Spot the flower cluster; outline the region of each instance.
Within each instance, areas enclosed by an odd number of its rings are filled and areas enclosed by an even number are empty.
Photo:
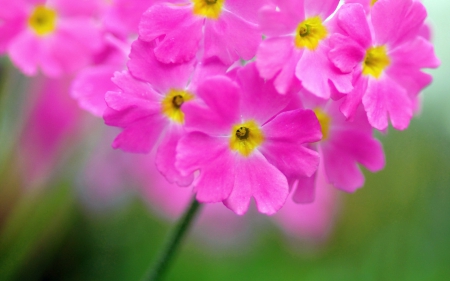
[[[0,32],[5,34],[0,43],[0,52],[7,52],[15,65],[30,76],[39,68],[50,77],[78,72],[72,87],[72,95],[84,109],[104,118],[106,125],[122,128],[112,147],[135,153],[156,153],[155,162],[159,171],[169,182],[194,189],[198,201],[207,203],[222,202],[237,214],[245,214],[253,197],[260,213],[274,214],[284,205],[289,195],[299,204],[314,201],[316,185],[330,183],[341,190],[352,192],[365,184],[359,164],[374,172],[381,170],[385,163],[382,145],[373,135],[374,129],[385,131],[390,122],[395,129],[405,130],[419,105],[418,95],[431,81],[431,76],[421,70],[439,66],[430,39],[425,7],[419,0],[328,0],[139,0],[133,1],[117,0],[107,4],[103,1],[87,1],[82,5],[65,0],[22,0],[13,2],[0,0],[5,12],[0,12]]]

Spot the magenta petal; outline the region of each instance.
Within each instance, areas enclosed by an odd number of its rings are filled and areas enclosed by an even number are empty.
[[[344,101],[341,105],[340,109],[342,113],[347,119],[352,120],[355,114],[357,109],[362,102],[362,97],[366,92],[368,85],[368,78],[359,73],[354,85],[354,89],[344,97]]]
[[[185,134],[184,130],[181,126],[171,125],[167,130],[164,137],[159,146],[156,155],[155,163],[158,169],[166,178],[170,183],[176,183],[181,186],[187,186],[191,184],[193,180],[193,174],[182,176],[179,171],[175,168],[176,154],[176,149],[179,139]]]
[[[149,8],[143,15],[139,27],[139,34],[141,40],[149,42],[159,37],[164,35],[163,39],[157,46],[154,51],[158,60],[164,63],[172,63],[185,62],[191,60],[196,54],[202,34],[203,19],[193,15],[191,6],[183,6],[167,4],[156,4]]]
[[[230,135],[233,124],[240,122],[239,109],[241,92],[238,86],[228,78],[224,76],[216,76],[204,80],[204,82],[197,87],[197,96],[205,103],[195,102],[188,103],[183,105],[183,110],[185,114],[185,124],[188,131],[201,131],[211,135]]]
[[[109,65],[103,65],[99,66],[94,66],[81,71],[73,82],[71,89],[71,96],[78,101],[79,106],[96,116],[101,117],[106,108],[105,95],[107,91],[117,89],[116,85],[111,80],[112,75],[117,69],[117,67]]]
[[[235,160],[235,173],[236,175],[233,190],[228,198],[224,202],[225,205],[239,215],[243,215],[247,211],[251,197],[254,197],[259,212],[269,215],[276,213],[282,207],[285,202],[289,192],[288,183],[286,177],[276,168],[267,162],[263,155],[256,151],[248,157],[243,157],[237,156]]]
[[[268,0],[248,1],[236,0],[226,0],[224,4],[224,7],[231,12],[250,22],[252,22],[256,23],[258,20],[258,12],[262,6],[266,5],[271,2]]]
[[[357,189],[363,186],[364,182],[364,177],[352,155],[346,151],[342,150],[338,147],[334,147],[330,145],[322,149],[321,155],[327,177],[330,183],[332,183],[335,187],[347,192],[353,192]]]
[[[316,179],[318,171],[317,171],[310,177],[298,177],[297,183],[294,191],[292,197],[293,201],[300,204],[306,204],[314,202],[315,198],[315,189]]]
[[[295,67],[297,66],[298,58],[302,55],[303,51],[297,53],[294,49],[294,42],[292,36],[286,36],[288,37],[272,38],[264,40],[260,45],[257,52],[256,61],[256,65],[262,78],[271,79],[278,75],[275,80],[275,86],[279,92],[285,94],[295,78]]]
[[[299,22],[299,18],[290,16],[288,13],[278,10],[272,6],[264,6],[259,12],[259,16],[260,28],[265,36],[274,36],[291,35],[293,31],[295,31]]]
[[[217,20],[213,20],[207,19],[205,25],[205,30],[204,43],[205,49],[204,58],[207,59],[216,56],[225,64],[230,65],[240,58],[245,60],[249,60],[255,56],[259,44],[262,40],[262,35],[257,25],[246,21],[239,17],[227,11],[222,11],[220,18]]]
[[[347,34],[349,36],[358,43],[361,47],[366,48],[371,44],[371,34],[367,20],[367,18],[362,6],[357,4],[348,4],[341,7],[338,13],[338,23],[339,27],[343,29]]]
[[[10,43],[8,47],[8,53],[12,61],[24,74],[29,75],[35,75],[37,72],[39,62],[40,64],[39,58],[41,51],[41,46],[39,43],[39,41],[31,32],[25,31],[16,36]]]
[[[341,0],[304,0],[304,6],[306,17],[309,17],[320,16],[322,20],[324,20],[330,16],[336,9],[340,1]]]
[[[376,44],[383,45],[387,43],[393,44],[406,41],[418,35],[421,27],[426,17],[426,11],[423,5],[419,1],[405,0],[400,1],[378,1],[372,10],[371,15],[374,31],[374,40]]]
[[[330,60],[341,72],[348,73],[354,70],[357,65],[362,62],[365,56],[365,49],[358,44],[350,38],[337,33],[330,36],[330,44],[331,48],[332,48],[328,54]]]
[[[210,203],[223,201],[229,196],[233,186],[235,175],[234,156],[231,152],[228,146],[228,140],[224,138],[214,138],[199,132],[194,132],[182,137],[178,143],[177,150],[177,157],[176,166],[180,171],[182,175],[188,175],[200,169],[200,174],[194,181],[193,185],[197,193],[196,197],[198,201]]]
[[[391,51],[389,55],[392,58],[394,67],[403,67],[408,69],[415,68],[435,68],[439,66],[441,61],[436,57],[434,49],[433,44],[428,41],[424,38],[420,37],[417,37],[413,40],[411,40],[401,46]]]
[[[124,128],[123,132],[116,138],[113,144],[113,148],[120,148],[126,151],[135,152],[149,152],[157,141],[164,127],[167,125],[168,121],[161,112],[161,106],[157,95],[147,83],[134,79],[126,72],[122,73],[115,73],[114,81],[121,91],[115,92],[107,92],[105,98],[108,108],[104,114],[105,124]]]
[[[278,115],[272,120],[263,126],[264,142],[259,149],[268,160],[271,163],[278,168],[289,178],[303,176],[310,176],[316,171],[319,164],[319,160],[318,153],[303,146],[303,144],[319,141],[322,135],[319,123],[313,111],[309,110],[303,110],[299,109],[291,111],[285,112]]]
[[[138,39],[132,44],[130,56],[130,60],[128,64],[129,69],[133,76],[149,83],[163,95],[171,89],[185,89],[188,83],[194,68],[194,60],[188,63],[174,64],[166,64],[159,61],[156,58],[152,48],[153,44],[142,41]]]
[[[369,79],[369,83],[367,91],[362,100],[367,113],[370,124],[375,128],[379,130],[387,129],[388,123],[387,119],[389,114],[393,127],[400,130],[406,129],[412,117],[412,103],[405,90],[398,85],[398,84],[388,77],[384,76],[377,80],[375,79]]]
[[[330,83],[331,81],[340,93],[348,93],[353,89],[352,82],[352,73],[343,73],[338,68],[334,67],[328,58],[329,47],[322,43],[322,46],[319,46],[317,50],[313,51],[305,51],[296,68],[296,77],[301,80],[303,87],[312,93],[319,97],[326,99],[330,98],[331,92]]]
[[[291,99],[291,95],[280,95],[274,87],[272,81],[267,81],[259,76],[255,63],[252,62],[239,70],[237,76],[240,85],[244,93],[241,97],[241,102],[240,106],[242,117],[245,119],[252,119],[256,121],[260,124],[264,124],[268,120],[284,109],[289,103]]]

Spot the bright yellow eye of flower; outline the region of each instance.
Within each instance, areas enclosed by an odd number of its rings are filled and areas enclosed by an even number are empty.
[[[322,140],[326,140],[327,139],[329,135],[329,131],[331,123],[331,117],[319,108],[314,109],[315,116],[317,117],[321,127],[322,136]]]
[[[249,156],[255,148],[262,144],[264,137],[261,130],[257,124],[252,120],[251,120],[244,123],[233,126],[230,141],[230,148],[240,153],[244,156]]]
[[[182,104],[187,101],[191,100],[195,97],[188,92],[183,90],[170,90],[162,102],[162,112],[170,119],[175,122],[180,124],[184,123],[184,114],[181,108]]]
[[[192,0],[193,4],[194,4],[193,13],[196,15],[204,16],[208,18],[217,19],[219,18],[225,0]]]
[[[42,36],[51,33],[55,30],[56,26],[56,20],[57,16],[56,11],[47,7],[43,5],[38,5],[35,9],[28,20],[28,24],[37,35]]]
[[[379,0],[371,0],[371,6],[372,6]]]
[[[372,47],[367,50],[365,58],[363,64],[363,74],[367,76],[370,75],[376,78],[379,78],[384,70],[389,66],[390,62],[389,56],[387,55],[386,46],[379,46],[377,47]]]
[[[310,50],[315,50],[318,46],[321,40],[327,36],[327,30],[323,24],[319,16],[309,18],[300,23],[296,29],[295,44],[297,48],[307,48]]]

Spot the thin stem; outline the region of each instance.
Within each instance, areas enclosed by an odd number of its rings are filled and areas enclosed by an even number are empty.
[[[176,254],[176,252],[180,246],[183,239],[187,233],[197,213],[201,206],[201,204],[194,198],[190,205],[181,218],[178,223],[172,234],[167,241],[167,243],[159,255],[156,261],[151,270],[144,280],[149,280],[153,281],[162,280],[164,274]]]

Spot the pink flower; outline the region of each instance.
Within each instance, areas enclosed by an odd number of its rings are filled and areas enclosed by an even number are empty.
[[[79,69],[90,61],[93,54],[98,51],[101,46],[100,33],[93,20],[91,7],[95,7],[96,1],[86,1],[85,5],[80,5],[77,1],[61,0],[48,1],[40,0],[35,1],[27,0],[6,1],[0,0],[1,7],[0,20],[4,22],[0,30],[8,35],[0,41],[0,48],[6,48],[8,54],[15,65],[26,75],[35,75],[40,68],[46,76],[57,77],[63,74],[71,73]],[[3,2],[14,2],[14,5],[8,3],[4,6]]]
[[[112,146],[129,152],[142,153],[147,153],[151,151],[157,142],[159,142],[156,158],[156,164],[159,170],[172,182],[176,182],[181,185],[189,184],[192,180],[192,175],[181,176],[174,167],[175,155],[175,149],[178,139],[184,134],[184,114],[182,108],[194,98],[192,91],[193,85],[188,82],[194,69],[194,62],[186,64],[168,65],[158,62],[154,56],[151,44],[138,40],[132,45],[129,66],[130,72],[140,80],[136,79],[128,72],[116,73],[113,81],[121,90],[107,92],[105,97],[108,107],[104,115],[105,124],[123,128],[122,132],[117,136]]]
[[[323,169],[319,169],[316,175],[311,178],[299,178],[298,186],[294,193],[293,197],[294,201],[301,203],[306,203],[314,201],[315,187],[317,184],[313,181],[322,178],[339,189],[348,192],[353,192],[364,185],[364,177],[358,165],[362,165],[372,172],[376,172],[382,169],[385,164],[385,159],[381,143],[373,137],[372,129],[362,108],[356,113],[352,121],[347,121],[339,110],[341,102],[324,101],[320,100],[308,93],[304,93],[302,97],[302,101],[305,107],[313,109],[320,123],[323,137],[321,141],[315,144],[317,151],[319,152]]]
[[[327,99],[336,90],[341,93],[349,93],[352,89],[351,73],[339,70],[329,62],[328,55],[329,48],[328,39],[333,30],[327,19],[335,10],[340,0],[317,0],[313,1],[301,0],[274,0],[274,4],[263,7],[260,11],[260,28],[267,37],[260,45],[257,52],[256,63],[261,76],[268,79],[274,78],[275,87],[281,93],[286,93],[294,81],[300,80],[304,88],[318,96]]]
[[[190,133],[180,139],[177,149],[177,165],[182,175],[188,175],[199,169],[200,173],[193,183],[199,202],[222,202],[239,215],[246,213],[251,198],[254,197],[259,211],[266,214],[273,214],[283,205],[289,192],[289,188],[286,176],[291,177],[295,175],[312,176],[318,165],[318,154],[306,148],[302,144],[318,141],[321,136],[318,123],[312,111],[298,109],[290,111],[282,112],[289,102],[290,96],[282,96],[277,93],[272,84],[259,77],[255,66],[252,62],[237,72],[237,83],[225,77],[218,76],[207,79],[197,87],[197,95],[204,103],[197,102],[184,105],[186,116],[186,128]]]
[[[388,115],[394,128],[402,130],[408,127],[415,105],[415,101],[420,91],[430,83],[432,79],[431,75],[421,72],[422,68],[433,68],[439,66],[439,61],[435,56],[432,44],[424,37],[423,24],[427,12],[420,2],[409,0],[378,0],[371,10],[370,27],[362,6],[358,4],[347,4],[340,9],[337,15],[337,26],[342,30],[332,36],[331,41],[332,49],[329,56],[335,66],[344,71],[354,70],[354,90],[346,96],[341,108],[342,113],[348,118],[352,118],[361,101],[366,111],[371,126],[380,130],[386,129],[388,125]]]
[[[258,45],[261,41],[261,34],[256,23],[257,10],[268,0],[249,1],[235,0],[179,0],[176,4],[166,3],[153,5],[143,14],[139,29],[140,40],[149,41],[157,40],[157,45],[154,50],[156,58],[160,61],[166,63],[176,63],[189,61],[194,58],[202,46],[203,52],[202,59],[217,57],[225,64],[230,65],[240,58],[248,60],[254,57]]]
[[[70,92],[71,96],[78,101],[79,106],[83,109],[98,117],[102,116],[107,107],[105,100],[105,94],[109,91],[119,91],[117,87],[111,80],[115,72],[126,69],[126,61],[132,45],[126,40],[121,40],[109,34],[104,35],[105,41],[105,48],[99,57],[99,61],[79,71],[73,81]]]

